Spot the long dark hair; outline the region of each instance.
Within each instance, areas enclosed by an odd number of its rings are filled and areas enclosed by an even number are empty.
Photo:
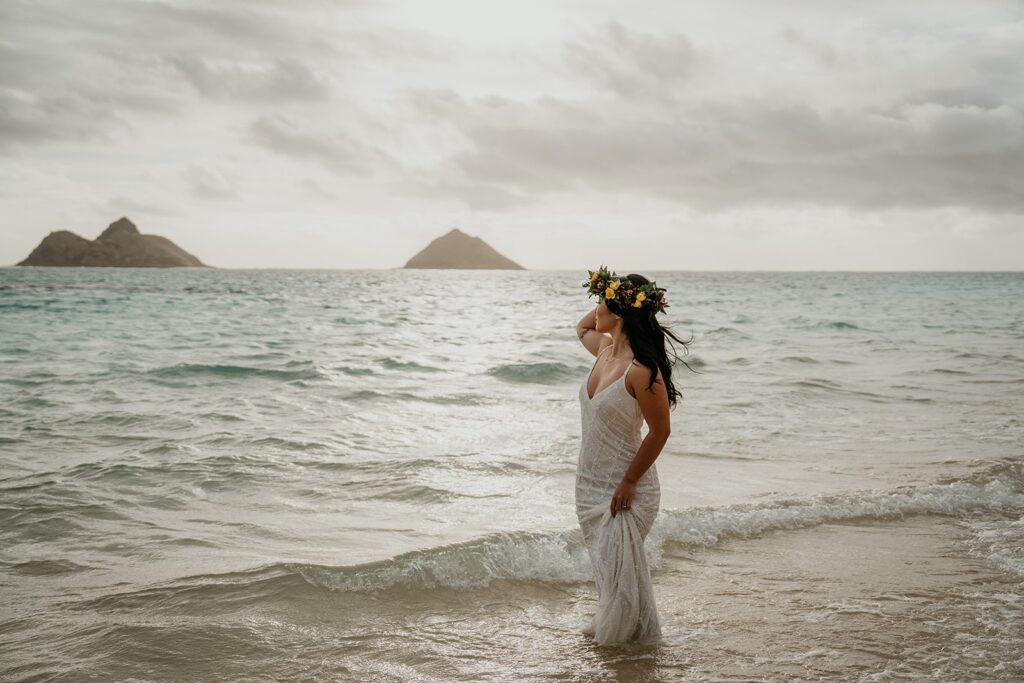
[[[697,372],[680,358],[669,340],[673,339],[683,346],[684,353],[689,353],[689,346],[693,341],[693,336],[686,342],[675,335],[670,327],[661,325],[654,310],[649,308],[636,309],[631,307],[624,307],[615,299],[605,299],[606,305],[611,312],[622,317],[624,331],[636,360],[651,370],[650,378],[647,389],[652,387],[657,376],[657,368],[661,371],[671,407],[675,407],[678,398],[683,395],[675,386],[671,378],[673,362],[679,361],[693,372]],[[651,282],[641,274],[628,274],[623,278],[637,285],[647,284]],[[670,364],[666,346],[672,346],[674,360]]]

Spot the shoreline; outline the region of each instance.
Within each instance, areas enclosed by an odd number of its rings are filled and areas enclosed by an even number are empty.
[[[727,681],[812,679],[870,681],[898,678],[1013,681],[1024,676],[1020,635],[1024,630],[1024,582],[972,552],[972,523],[982,521],[982,529],[1015,517],[1000,513],[978,513],[971,519],[916,513],[897,520],[849,520],[796,529],[779,529],[751,538],[727,538],[710,547],[666,542],[660,567],[651,572],[664,635],[660,645],[595,646],[580,630],[596,605],[594,584],[502,579],[476,589],[394,587],[370,592],[332,591],[297,576],[219,595],[197,587],[175,595],[145,590],[48,614],[61,621],[63,634],[44,642],[31,639],[31,631],[48,625],[21,623],[28,630],[6,636],[7,645],[18,643],[6,673],[69,680],[68,676],[173,680],[249,677],[260,671],[284,678],[365,676],[375,680],[642,680]],[[282,651],[302,652],[301,656],[281,659]]]

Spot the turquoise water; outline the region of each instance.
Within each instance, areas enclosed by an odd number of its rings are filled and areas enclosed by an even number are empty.
[[[578,389],[594,361],[574,336],[574,324],[594,306],[581,287],[586,271],[346,271],[0,268],[0,578],[6,606],[0,629],[0,678],[77,681],[80,677],[196,680],[217,671],[239,679],[270,671],[329,678],[372,671],[383,679],[480,679],[482,673],[453,665],[460,657],[437,642],[421,651],[411,645],[436,615],[429,606],[397,616],[390,610],[448,590],[468,606],[500,585],[515,595],[587,589],[590,574],[576,527],[572,496],[580,427]],[[663,510],[648,541],[656,584],[678,567],[680,549],[714,549],[729,539],[757,539],[782,529],[813,529],[835,522],[937,515],[961,524],[965,554],[1016,586],[1023,576],[1024,273],[699,273],[645,272],[668,289],[670,308],[661,320],[692,345],[672,376],[684,397],[672,415],[672,437],[658,460]],[[348,626],[372,634],[409,628],[409,641],[393,641],[394,652],[372,655],[368,644],[295,615],[270,617],[276,604],[322,606],[336,600]],[[482,634],[475,657],[500,659],[508,653]],[[1000,662],[1020,641],[1001,639],[985,656]],[[1007,629],[1024,623],[1016,600],[1002,613]],[[173,665],[191,657],[210,665],[190,673]],[[295,648],[316,654],[297,669]]]

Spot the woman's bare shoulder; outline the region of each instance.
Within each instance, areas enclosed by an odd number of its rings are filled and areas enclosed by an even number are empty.
[[[651,384],[651,375],[652,369],[635,358],[634,358],[626,372],[625,378],[625,382],[630,394],[635,397],[635,392],[637,388],[647,389],[648,385]],[[653,369],[654,373],[654,384],[660,383],[664,385],[662,373],[656,364]]]

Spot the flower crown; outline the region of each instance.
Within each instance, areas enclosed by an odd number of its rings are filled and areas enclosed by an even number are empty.
[[[605,299],[615,300],[623,308],[646,309],[662,314],[669,305],[665,298],[665,289],[657,287],[656,283],[652,281],[646,284],[638,285],[627,279],[618,277],[613,271],[609,272],[605,266],[601,265],[597,271],[588,271],[591,277],[581,285],[588,288],[588,296],[597,295]]]

